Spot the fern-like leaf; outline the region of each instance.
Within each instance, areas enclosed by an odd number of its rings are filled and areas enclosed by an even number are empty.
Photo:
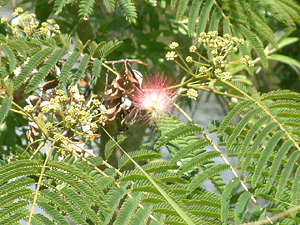
[[[92,83],[95,85],[97,81],[100,76],[101,71],[102,67],[102,59],[97,59],[97,57],[94,61],[93,67],[92,70]]]
[[[0,107],[0,124],[2,124],[2,123],[6,117],[11,107],[13,99],[13,96],[10,96],[6,95]]]
[[[211,9],[214,3],[214,0],[207,0],[204,5],[202,9],[201,10],[199,21],[198,23],[196,33],[198,38],[200,35],[200,33],[205,31],[205,28],[210,15]]]
[[[300,152],[299,151],[295,151],[290,157],[283,170],[279,180],[277,188],[276,197],[278,198],[282,195],[283,189],[288,179],[289,178],[293,168],[294,168],[295,164],[296,161],[298,160]]]
[[[268,159],[271,153],[274,149],[282,136],[284,135],[284,131],[278,131],[268,142],[267,146],[266,147],[263,151],[258,162],[252,178],[252,185],[255,186],[258,180],[263,169],[268,161]]]
[[[9,67],[10,73],[13,73],[14,69],[15,71],[16,65],[16,60],[15,56],[13,52],[9,47],[7,44],[2,43],[0,46],[1,49],[5,52],[8,57]]]
[[[226,164],[218,164],[216,165],[211,167],[198,175],[198,176],[193,179],[188,187],[188,191],[190,192],[192,191],[199,186],[206,180],[209,179],[223,171],[229,169],[230,166]]]
[[[53,52],[53,49],[51,48],[47,48],[40,51],[39,51],[33,56],[31,58],[25,65],[21,72],[14,81],[14,89],[16,89],[22,85],[22,84],[30,74],[34,68],[38,65],[47,57]]]
[[[74,76],[73,80],[72,85],[75,85],[80,79],[83,75],[85,71],[87,68],[89,62],[90,56],[91,55],[85,54],[84,55],[81,60],[77,71]]]
[[[156,143],[154,147],[154,149],[158,149],[159,148],[171,140],[173,140],[180,137],[190,134],[196,133],[196,132],[200,133],[204,130],[203,129],[197,126],[193,125],[186,125],[181,127],[180,127],[169,132],[164,135],[161,136]]]
[[[235,224],[240,224],[244,223],[244,221],[248,211],[248,205],[251,195],[249,192],[243,192],[241,196],[238,199],[236,205],[235,220]]]
[[[74,51],[68,58],[66,61],[63,65],[60,76],[59,77],[59,88],[62,89],[64,88],[70,75],[70,72],[76,61],[80,53],[76,51]]]
[[[193,34],[196,22],[200,9],[201,5],[203,0],[193,0],[192,7],[191,5],[190,11],[188,23],[188,31],[190,35]]]
[[[126,19],[127,20],[131,23],[135,23],[136,21],[137,15],[136,11],[136,7],[135,7],[134,3],[131,2],[131,0],[129,1],[123,0],[119,0],[119,3],[124,15]]]
[[[38,72],[30,81],[26,88],[25,87],[25,92],[28,93],[36,88],[41,82],[48,74],[53,67],[54,67],[58,60],[59,60],[65,55],[66,51],[65,47],[55,51],[48,59],[45,63],[44,65]]]
[[[234,178],[228,182],[222,194],[221,199],[221,221],[226,224],[227,222],[228,217],[229,213],[229,207],[230,199],[232,195],[234,190],[240,185],[240,182],[238,178]]]
[[[95,0],[80,0],[79,7],[79,16],[85,20],[90,16],[93,11],[93,7],[95,2]]]

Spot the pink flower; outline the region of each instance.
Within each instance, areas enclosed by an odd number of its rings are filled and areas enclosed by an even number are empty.
[[[174,94],[174,90],[168,88],[171,84],[170,80],[162,75],[157,75],[153,77],[147,77],[143,80],[142,86],[142,90],[135,86],[135,90],[131,96],[130,95],[133,105],[133,111],[130,113],[134,115],[133,118],[139,120],[144,120],[150,123],[155,119],[159,119],[162,114],[166,113],[170,113],[170,107],[171,103],[170,98]]]

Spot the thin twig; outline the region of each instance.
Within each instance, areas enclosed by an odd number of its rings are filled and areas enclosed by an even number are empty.
[[[273,223],[274,222],[281,218],[294,212],[296,212],[300,210],[300,205],[296,205],[298,206],[295,206],[291,208],[289,208],[289,209],[278,214],[273,216],[266,219],[260,220],[260,221],[245,223],[241,225],[259,225],[266,224],[270,222],[270,219]]]

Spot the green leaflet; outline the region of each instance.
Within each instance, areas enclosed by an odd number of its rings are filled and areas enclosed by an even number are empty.
[[[13,73],[16,67],[16,60],[15,56],[13,52],[9,47],[7,44],[3,44],[3,42],[0,46],[0,50],[1,48],[6,54],[8,56],[9,66],[10,73]]]
[[[217,133],[220,135],[220,134],[224,132],[226,128],[237,114],[239,113],[245,108],[254,103],[252,102],[254,101],[248,100],[244,101],[243,101],[237,104],[229,113],[223,120],[219,128]]]
[[[269,140],[267,145],[263,151],[257,164],[252,178],[252,185],[255,186],[258,181],[259,178],[262,171],[267,164],[268,160],[269,157],[276,146],[280,139],[284,134],[284,131],[277,131],[275,135],[274,134],[270,140]]]
[[[293,143],[290,139],[289,141],[287,141],[282,145],[278,151],[274,160],[271,166],[270,170],[270,174],[267,181],[266,186],[265,188],[267,192],[270,190],[271,186],[275,179],[275,175],[276,175],[279,168],[282,160],[284,156],[288,153],[289,149],[292,147]]]
[[[201,173],[199,173],[199,175],[192,180],[188,188],[188,191],[191,192],[196,188],[202,184],[205,180],[209,179],[223,171],[229,169],[230,167],[229,165],[225,164],[218,164],[214,166],[213,166]]]
[[[34,69],[47,57],[53,52],[53,49],[51,48],[47,48],[39,51],[33,56],[31,58],[25,65],[21,72],[16,78],[14,81],[14,89],[16,89],[22,85],[22,84]]]
[[[189,154],[210,144],[210,141],[205,139],[202,139],[195,141],[186,146],[176,153],[174,157],[172,157],[171,163],[174,164],[175,164],[185,156]]]
[[[192,159],[186,162],[179,168],[178,172],[180,175],[196,166],[200,165],[209,160],[212,158],[214,158],[220,156],[220,152],[214,150],[210,150],[212,151],[205,152],[193,157]]]
[[[186,125],[181,127],[180,127],[169,132],[164,135],[162,135],[156,143],[154,147],[154,149],[158,149],[165,144],[171,140],[173,140],[179,137],[186,136],[186,135],[196,133],[196,132],[201,133],[203,129],[197,126],[193,125]]]
[[[226,224],[227,222],[228,217],[229,213],[229,207],[230,199],[232,195],[234,190],[240,185],[240,181],[238,178],[234,178],[228,182],[222,194],[221,199],[221,221]]]
[[[59,88],[62,89],[64,88],[67,83],[67,81],[71,75],[71,70],[75,63],[80,53],[81,52],[75,51],[68,57],[68,58],[64,64],[63,65],[60,76],[59,77]]]
[[[295,151],[290,157],[283,170],[278,183],[276,195],[276,198],[280,198],[282,194],[283,190],[284,187],[295,165],[295,163],[299,158],[300,153],[299,151]]]
[[[84,54],[84,55],[81,60],[78,68],[77,71],[74,76],[72,83],[73,86],[77,84],[77,83],[83,75],[85,72],[88,66],[89,61],[90,57],[90,55],[88,54]]]
[[[250,31],[244,26],[243,25],[239,25],[238,27],[245,38],[247,38],[252,45],[255,50],[259,56],[261,60],[264,67],[267,68],[268,68],[268,61],[266,56],[264,52],[264,48],[262,44],[257,38],[255,34],[254,34]]]
[[[181,20],[181,19],[187,8],[189,1],[184,0],[180,0],[179,2],[177,11],[176,16],[176,20]],[[174,5],[175,7],[175,2]]]
[[[97,57],[94,61],[93,67],[92,70],[92,83],[95,85],[97,81],[100,76],[101,71],[102,67],[102,59],[97,59]]]
[[[214,3],[214,0],[207,0],[204,5],[202,9],[201,10],[200,16],[196,31],[197,37],[199,37],[201,32],[204,32],[205,30],[206,25],[210,15],[211,9]]]
[[[13,96],[10,96],[6,95],[1,105],[0,106],[0,124],[2,124],[8,113],[11,107],[13,100]]]
[[[190,11],[188,23],[188,32],[191,36],[193,33],[195,28],[196,20],[198,16],[202,2],[202,0],[193,0],[192,7],[191,5]]]
[[[55,51],[48,59],[42,67],[29,82],[25,89],[25,92],[28,93],[36,88],[48,74],[50,71],[61,58],[65,55],[66,51],[65,47]]]
[[[79,15],[80,17],[84,19],[87,19],[89,16],[93,11],[93,5],[94,7],[95,0],[80,0],[79,7],[79,11],[78,9]]]
[[[248,210],[248,205],[251,195],[249,192],[243,192],[239,198],[238,199],[236,205],[235,220],[235,224],[241,224],[245,222],[245,218],[247,214]]]

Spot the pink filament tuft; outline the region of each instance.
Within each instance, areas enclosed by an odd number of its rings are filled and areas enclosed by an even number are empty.
[[[167,89],[171,83],[167,78],[162,75],[157,75],[153,77],[147,77],[143,80],[142,89],[136,87],[134,93],[131,97],[133,105],[133,109],[134,119],[141,120],[145,120],[151,123],[155,119],[160,117],[164,113],[170,112],[170,104],[171,106],[170,98],[174,92],[173,90]],[[142,114],[145,110],[146,114]]]

